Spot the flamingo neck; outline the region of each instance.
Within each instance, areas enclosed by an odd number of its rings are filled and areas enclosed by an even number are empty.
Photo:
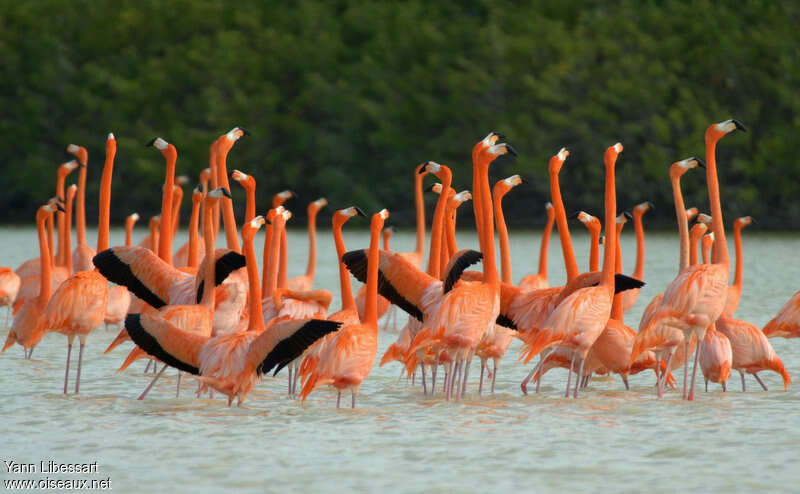
[[[66,257],[71,257],[71,255],[65,255],[65,238],[66,240],[65,218],[60,216],[56,218],[58,240],[58,244],[55,256],[55,262],[57,266],[66,266]],[[65,184],[66,174],[62,172],[60,167],[57,177],[56,192],[57,197],[61,198],[65,198]]]
[[[343,222],[339,221],[334,221],[333,228],[334,241],[337,254],[340,282],[340,288],[342,303],[342,310],[352,310],[356,307],[352,291],[349,272],[342,260],[342,258],[346,251],[342,236],[342,230]]]
[[[87,176],[87,163],[81,163],[85,166],[80,167],[79,172],[78,187],[76,203],[75,219],[77,234],[77,242],[78,246],[86,245],[86,240],[85,235],[86,231],[85,214],[85,192]]]
[[[132,244],[132,231],[134,224],[134,223],[131,218],[126,218],[125,233],[126,237],[125,238],[125,246],[131,246]]]
[[[548,214],[548,218],[545,226],[541,240],[540,248],[538,272],[539,276],[543,279],[547,280],[547,258],[549,242],[554,222],[554,214]]]
[[[46,218],[47,233],[47,237],[49,252],[53,253],[54,249],[54,242],[53,221],[52,214]],[[45,258],[40,258],[40,262],[43,263],[45,262]],[[53,259],[51,262],[55,262]]]
[[[606,243],[604,249],[602,280],[601,284],[607,288],[611,297],[613,297],[614,291],[614,278],[617,237],[615,230],[616,220],[615,166],[615,163],[609,160],[606,166],[605,207],[605,225]]]
[[[567,281],[574,279],[579,273],[571,240],[565,211],[560,190],[560,186],[557,173],[550,172],[550,184],[552,199],[559,236],[562,248],[567,276]]]
[[[227,248],[240,252],[240,247],[234,212],[233,208],[232,199],[223,196],[221,204],[227,244]],[[230,147],[223,145],[218,145],[217,154],[217,179],[220,186],[230,190],[227,171],[227,155]]]
[[[499,288],[499,277],[496,264],[494,236],[494,219],[490,187],[488,177],[488,169],[491,161],[483,159],[478,162],[480,180],[478,184],[473,184],[481,187],[481,213],[483,220],[483,238],[485,250],[483,252],[483,279],[484,283],[495,285]]]
[[[286,288],[288,284],[287,274],[288,262],[288,250],[285,226],[280,233],[280,260],[278,278],[278,287],[282,288]]]
[[[589,272],[595,272],[599,270],[599,239],[601,231],[599,224],[597,227],[589,227],[590,235],[590,251]]]
[[[247,185],[245,189],[246,193],[246,201],[245,222],[251,222],[255,217],[255,180],[251,177],[247,182],[252,182]]]
[[[172,144],[169,144],[163,153],[166,161],[166,170],[165,181],[162,193],[162,202],[160,228],[158,247],[158,254],[160,258],[172,266],[171,240],[172,238],[172,211],[175,165],[177,158],[177,152]]]
[[[380,232],[384,221],[378,217],[373,216],[371,223],[371,232],[369,249],[368,253],[367,282],[365,306],[363,324],[377,330],[377,301],[378,279],[379,248]]]
[[[46,239],[45,230],[45,221],[52,218],[52,214],[40,208],[37,214],[37,230],[39,242],[41,266],[40,269],[40,292],[38,298],[38,304],[41,309],[45,308],[50,298],[51,290],[51,271],[52,269],[51,250]]]
[[[243,238],[243,245],[249,284],[248,305],[249,303],[249,315],[248,330],[260,332],[264,330],[263,310],[261,300],[261,290],[258,278],[258,267],[253,243],[254,239],[253,237],[255,232],[252,232]]]
[[[683,271],[689,264],[689,238],[688,221],[685,207],[680,185],[680,176],[675,175],[671,175],[671,182],[680,240],[679,265],[679,272]]]
[[[624,316],[622,294],[621,292],[614,295],[612,305],[610,318],[624,323]],[[623,226],[622,224],[617,224],[616,231],[615,265],[615,273],[622,273],[622,257],[620,243],[620,237]]]
[[[642,213],[634,212],[634,227],[636,238],[636,262],[633,277],[638,279],[642,279],[645,256],[645,244],[642,217]]]
[[[278,286],[278,266],[280,262],[280,238],[285,222],[282,215],[276,215],[273,223],[272,240],[270,244],[269,262],[267,266],[267,280],[266,289],[264,289],[263,297],[269,297],[273,296]]]
[[[736,256],[735,273],[733,286],[737,287],[741,290],[742,282],[742,269],[743,261],[742,252],[741,233],[742,227],[737,221],[734,225],[734,236]]]
[[[150,225],[151,245],[151,249],[157,256],[159,249],[158,247],[159,243],[159,223],[153,222],[151,220]]]
[[[65,253],[71,253],[71,230],[73,206],[75,194],[69,194],[68,192],[64,216],[66,217],[65,220],[64,248]],[[73,271],[73,261],[71,255],[65,255],[65,265],[67,272],[71,274]]]
[[[496,185],[493,192],[494,215],[495,216],[500,247],[501,265],[501,280],[505,283],[513,284],[512,277],[508,233],[503,211],[502,208],[502,200],[506,192]]]
[[[183,189],[179,186],[175,186],[173,191],[172,218],[172,224],[171,233],[173,241],[179,230],[180,220],[180,212],[182,204],[183,194]]]
[[[425,246],[426,225],[425,224],[425,207],[422,187],[423,175],[416,172],[414,177],[415,185],[415,199],[416,221],[416,246],[415,251],[417,258],[421,260],[424,256]]]
[[[217,160],[217,142],[216,140],[211,143],[209,150],[209,164],[211,189],[217,189],[219,186]],[[212,223],[214,227],[214,231],[215,239],[218,234],[220,219],[220,214],[219,203],[217,202],[213,207],[213,214]],[[203,193],[208,192],[206,188]]]
[[[189,237],[188,246],[187,267],[196,267],[198,264],[198,227],[200,208],[200,201],[193,201],[193,202],[189,225]],[[205,224],[204,226],[204,233],[205,231]],[[204,219],[204,225],[205,223],[205,217]]]
[[[309,208],[308,219],[309,252],[309,254],[306,271],[306,276],[313,282],[315,275],[316,260],[317,256],[316,247],[316,219],[318,211],[316,208]],[[387,246],[386,250],[388,250]]]
[[[446,217],[446,233],[447,255],[447,261],[445,262],[445,266],[458,250],[457,242],[455,234],[456,224],[456,211],[452,210]]]
[[[217,200],[206,201],[207,207],[203,218],[204,228],[205,261],[203,274],[204,278],[204,290],[201,304],[213,311],[215,303],[215,252],[215,240],[212,223],[213,219],[213,203],[219,202]]]
[[[718,177],[716,163],[716,145],[718,139],[707,136],[705,140],[707,153],[707,164],[706,173],[710,207],[712,218],[712,231],[714,234],[714,242],[715,246],[712,258],[713,263],[723,265],[728,271],[730,268],[730,260],[726,240],[720,199]]]
[[[696,234],[695,231],[692,232],[689,243],[689,258],[688,265],[692,266],[698,264],[698,245],[699,241],[702,236],[702,230],[698,230]]]
[[[106,146],[106,152],[105,161],[101,178],[97,244],[97,252],[101,252],[109,248],[110,210],[110,202],[111,188],[115,156],[116,152],[116,142],[112,139],[108,139]]]
[[[268,294],[269,275],[268,277],[269,268],[271,265],[271,247],[274,230],[272,224],[275,216],[268,215],[267,219],[271,222],[265,225],[265,238],[262,257],[262,262],[263,266],[262,271],[262,291],[264,296],[271,294],[271,290]]]
[[[435,209],[431,231],[431,242],[427,273],[437,279],[441,278],[441,271],[445,266],[440,266],[441,260],[441,252],[443,236],[443,226],[445,221],[445,217],[447,200],[447,194],[452,182],[452,175],[448,168],[442,167],[441,177],[442,191],[440,195]]]

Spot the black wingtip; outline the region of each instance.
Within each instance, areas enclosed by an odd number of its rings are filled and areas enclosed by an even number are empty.
[[[465,270],[482,259],[482,253],[478,251],[468,249],[457,252],[449,262],[447,268],[445,280],[443,287],[443,293],[449,292],[460,278]]]
[[[135,313],[126,315],[124,326],[126,330],[134,343],[149,355],[174,368],[196,375],[200,374],[199,369],[176,358],[167,352],[159,343],[156,338],[149,334],[142,324],[140,314]]]
[[[644,287],[645,282],[619,273],[615,275],[615,293],[619,293],[631,289]]]
[[[328,334],[338,330],[343,323],[318,319],[310,319],[290,336],[280,341],[264,358],[261,364],[257,367],[256,371],[259,376],[269,372],[274,368],[273,376],[277,375],[278,372],[292,361],[301,356],[305,350],[321,338]]]
[[[95,255],[92,260],[94,265],[103,276],[110,281],[119,285],[125,286],[128,290],[148,304],[157,309],[167,305],[164,301],[138,279],[131,269],[131,267],[120,259],[112,248],[100,252]],[[148,252],[150,250],[142,249]]]

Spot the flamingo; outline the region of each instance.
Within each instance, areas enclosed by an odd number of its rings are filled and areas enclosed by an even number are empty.
[[[201,335],[182,330],[156,314],[132,314],[127,317],[125,325],[134,342],[149,354],[177,369],[197,375],[203,385],[198,391],[198,395],[209,386],[228,396],[229,407],[235,397],[240,407],[254,385],[263,374],[275,368],[275,374],[289,362],[299,356],[307,347],[326,334],[338,329],[341,323],[319,320],[278,322],[267,328],[264,324],[260,303],[261,295],[253,241],[256,232],[266,221],[261,215],[242,226],[244,252],[248,275],[250,312],[247,330],[218,336]]]
[[[230,190],[227,171],[227,155],[237,141],[244,136],[250,135],[249,131],[241,127],[235,127],[227,133],[219,137],[216,142],[216,161],[218,185],[225,188],[226,190]],[[221,206],[224,222],[227,246],[230,249],[236,252],[240,252],[240,246],[236,229],[236,222],[233,209],[232,199],[223,199]]]
[[[27,351],[31,353],[44,334],[44,326],[46,322],[44,312],[51,295],[51,251],[46,238],[45,222],[56,210],[65,211],[60,205],[47,203],[37,210],[36,221],[40,253],[40,259],[44,260],[39,273],[41,289],[36,297],[29,298],[21,307],[15,317],[1,352],[12,346],[16,342],[23,346],[28,359]]]
[[[699,342],[703,340],[707,328],[718,319],[724,306],[730,267],[730,263],[723,224],[716,168],[715,151],[717,142],[727,134],[736,130],[746,130],[736,119],[709,125],[705,133],[707,164],[706,174],[712,220],[712,231],[718,244],[713,254],[712,264],[699,264],[688,268],[667,286],[659,308],[651,323],[665,325],[681,330],[684,334],[685,345],[689,346],[690,334],[695,333]],[[690,400],[694,398],[694,378],[697,368],[698,352],[695,352],[695,361],[692,374],[692,385],[687,396],[686,391],[688,380],[688,357],[684,364],[684,397]]]
[[[73,264],[75,271],[84,271],[92,269],[92,259],[96,252],[86,242],[86,229],[85,200],[88,158],[88,151],[84,147],[70,143],[67,148],[67,152],[73,154],[78,160],[80,165],[76,206],[76,215],[77,245],[75,249],[72,253],[73,260]]]
[[[125,238],[125,244],[123,245],[130,247],[132,244],[132,232],[134,227],[136,223],[140,218],[139,214],[134,212],[126,217],[125,226],[126,237]]]
[[[637,359],[640,354],[647,350],[653,350],[659,359],[662,353],[667,352],[666,369],[673,370],[672,361],[677,356],[677,362],[683,362],[680,356],[686,357],[690,354],[688,350],[695,336],[685,341],[682,332],[678,329],[663,325],[656,328],[650,328],[654,318],[661,305],[664,293],[655,296],[645,310],[641,319],[631,355],[631,361]],[[705,164],[694,156],[674,163],[669,167],[669,173],[672,190],[680,241],[678,271],[678,278],[689,267],[690,255],[690,243],[687,214],[680,186],[681,177],[688,171],[699,166],[704,168]],[[665,382],[663,375],[657,384],[657,396],[662,397]],[[683,341],[683,354],[678,347]]]
[[[12,310],[12,306],[16,298],[19,291],[21,279],[10,267],[0,267],[0,307],[7,307],[5,326],[7,326],[9,315]]]
[[[549,241],[553,226],[555,217],[554,208],[551,202],[546,202],[545,207],[547,218],[546,224],[541,238],[540,247],[539,264],[538,273],[534,274],[530,274],[522,278],[518,284],[519,287],[527,291],[546,288],[550,286],[548,281],[547,270],[547,257]]]
[[[800,291],[797,291],[781,309],[774,318],[773,318],[764,326],[763,331],[768,338],[777,337],[792,338],[800,336]]]
[[[415,213],[416,215],[416,242],[414,251],[402,254],[410,263],[418,268],[421,268],[425,250],[425,232],[426,228],[425,221],[425,207],[422,186],[423,179],[427,172],[422,170],[426,167],[424,162],[416,167],[413,174],[414,180]]]
[[[590,246],[589,271],[592,272],[599,270],[599,247],[602,225],[598,218],[580,210],[575,216],[586,227],[590,234]]]
[[[306,274],[292,278],[288,282],[289,289],[305,291],[311,290],[315,276],[316,262],[316,218],[319,211],[328,204],[326,198],[321,198],[309,203],[307,208],[308,220],[309,249],[309,253]]]
[[[757,373],[767,369],[781,374],[785,391],[792,380],[781,359],[777,356],[766,335],[757,327],[751,323],[722,314],[716,322],[716,326],[720,333],[724,334],[730,342],[732,349],[732,356],[731,367],[740,373],[742,384],[742,391],[745,392],[745,372],[753,375],[766,392],[767,388]]]
[[[734,222],[734,237],[736,253],[736,261],[734,279],[734,283],[728,286],[725,308],[723,312],[727,317],[732,317],[738,307],[741,296],[742,284],[742,262],[743,256],[741,238],[741,230],[745,227],[755,222],[751,216],[737,218]]]
[[[68,230],[66,229],[65,218],[60,215],[57,218],[57,232],[59,240],[58,249],[56,250],[55,259],[57,266],[67,266],[67,257],[72,257],[65,249],[64,240],[68,234]],[[57,174],[56,193],[57,197],[62,198],[66,197],[65,192],[65,181],[67,176],[78,167],[78,163],[75,159],[65,163],[59,166]]]
[[[98,271],[85,271],[79,270],[62,283],[51,297],[45,312],[45,331],[59,331],[68,337],[68,348],[63,393],[67,393],[71,349],[75,336],[79,337],[80,344],[78,365],[75,384],[75,393],[79,392],[80,378],[83,350],[89,333],[103,322],[108,304],[108,281]],[[116,147],[114,135],[110,133],[107,138],[105,149],[106,153],[100,190],[97,250],[102,251],[108,249],[108,238],[111,184]],[[76,268],[80,266],[76,262]]]
[[[319,360],[303,385],[300,395],[303,402],[314,389],[322,385],[333,385],[337,390],[337,407],[339,409],[342,391],[350,390],[351,394],[351,407],[355,408],[356,398],[363,380],[368,376],[376,358],[378,339],[377,309],[378,260],[380,233],[384,223],[390,214],[384,209],[372,216],[370,227],[370,241],[368,257],[367,294],[367,303],[364,319],[359,323],[344,326],[328,343],[320,354]]]
[[[493,212],[495,219],[500,247],[501,267],[501,279],[504,283],[513,284],[508,234],[507,228],[502,208],[502,199],[513,188],[528,181],[518,175],[513,175],[505,179],[498,181],[493,188]]]
[[[158,254],[159,232],[161,220],[161,215],[154,215],[148,220],[149,235],[144,238],[138,245],[138,246],[146,248],[157,255]]]
[[[644,231],[642,223],[642,218],[646,212],[655,208],[651,202],[647,201],[636,205],[633,209],[633,216],[636,239],[636,262],[634,270],[631,276],[637,279],[643,279],[644,272],[645,248]],[[625,291],[623,295],[623,311],[626,312],[632,308],[638,298],[640,291],[639,287]]]
[[[188,272],[196,271],[199,263],[199,258],[205,256],[205,246],[199,235],[200,214],[203,202],[204,190],[202,185],[198,185],[192,192],[192,207],[188,231],[189,239],[175,254],[173,258],[176,267],[181,268],[188,268]]]

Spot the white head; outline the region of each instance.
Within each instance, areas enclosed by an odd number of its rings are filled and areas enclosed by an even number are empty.
[[[456,194],[453,198],[455,200],[462,203],[472,199],[471,191],[465,190]]]
[[[67,146],[67,150],[69,153],[73,153],[73,154],[78,152],[80,148],[76,145],[74,144],[70,144]]]
[[[107,140],[115,140],[115,138],[114,134],[110,132],[107,137]]]
[[[321,198],[316,200],[315,199],[314,203],[319,209],[328,205],[328,202],[326,198]]]
[[[516,186],[524,182],[525,180],[517,174],[516,174],[504,179],[504,182],[507,186],[512,187]]]
[[[621,153],[623,151],[623,147],[621,143],[618,142],[612,146],[617,153]]]
[[[381,218],[385,220],[386,219],[389,217],[389,213],[387,209],[383,209],[378,213],[381,217]]]
[[[134,212],[128,217],[132,218],[130,219],[135,222],[139,220],[140,219],[140,215],[138,213]]]
[[[152,145],[158,149],[159,150],[163,150],[167,148],[168,147],[168,143],[160,137],[156,137],[152,142]]]
[[[557,156],[560,161],[564,161],[569,155],[569,151],[566,148],[562,147],[557,154]]]

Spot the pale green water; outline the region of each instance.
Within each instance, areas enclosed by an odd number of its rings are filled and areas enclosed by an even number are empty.
[[[37,348],[32,361],[24,361],[18,345],[0,356],[0,460],[22,462],[98,462],[98,474],[11,474],[0,464],[1,479],[111,479],[114,491],[217,492],[226,487],[249,492],[512,492],[681,492],[685,491],[796,492],[800,474],[796,468],[800,431],[797,426],[800,386],[783,393],[778,374],[761,373],[770,390],[764,393],[750,377],[743,395],[738,375],[732,376],[727,394],[714,385],[711,393],[698,392],[696,402],[682,402],[674,391],[659,401],[653,393],[654,375],[643,373],[631,378],[632,391],[626,392],[618,379],[595,380],[579,400],[562,399],[565,371],[549,372],[540,395],[523,397],[518,386],[527,369],[516,362],[519,345],[514,342],[497,377],[497,394],[478,398],[476,382],[463,402],[453,404],[423,396],[421,389],[398,380],[398,364],[375,369],[362,386],[357,409],[335,410],[335,392],[316,390],[304,406],[285,396],[286,377],[267,378],[253,390],[242,408],[227,408],[225,401],[193,398],[194,381],[184,378],[181,398],[175,399],[175,371],[168,370],[145,401],[135,400],[149,380],[140,361],[124,374],[114,374],[131,344],[105,356],[101,353],[117,332],[99,329],[90,336],[84,357],[80,395],[61,395],[66,347],[63,335],[49,334]],[[752,230],[744,232],[745,266],[743,297],[737,315],[762,327],[799,288],[795,249],[800,245],[799,235],[777,235]],[[635,329],[642,309],[673,278],[677,263],[675,234],[649,234],[645,278],[648,283],[626,322]],[[0,265],[16,266],[37,252],[33,229],[0,229]],[[516,280],[536,268],[539,234],[512,233],[512,252]],[[338,282],[330,233],[321,231],[316,286],[331,289],[336,296],[332,308],[339,309]],[[794,378],[800,376],[800,342],[775,338],[771,342]],[[290,233],[291,276],[305,269],[307,247],[304,233]],[[550,248],[550,283],[562,283],[564,274],[556,238]],[[587,268],[587,237],[572,229],[581,270]],[[631,272],[635,254],[632,231],[623,240],[626,272]],[[391,239],[394,250],[412,250],[413,236],[404,232]],[[352,231],[344,237],[349,249],[366,247],[366,234]],[[379,356],[395,338],[395,334],[381,333]],[[474,237],[464,236],[459,247],[474,246]],[[121,231],[114,231],[111,245],[122,241]]]

